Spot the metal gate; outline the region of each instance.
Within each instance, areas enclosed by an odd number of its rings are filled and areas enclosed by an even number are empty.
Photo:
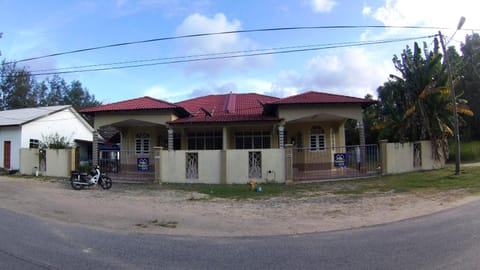
[[[357,145],[351,146],[336,147],[330,148],[326,147],[322,149],[302,148],[292,148],[292,169],[294,181],[313,180],[323,180],[353,178],[359,178],[376,176],[381,173],[379,152],[378,145],[367,145],[363,146]]]

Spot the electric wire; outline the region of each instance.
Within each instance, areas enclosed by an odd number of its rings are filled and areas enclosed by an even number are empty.
[[[375,25],[366,25],[362,26],[356,25],[337,25],[333,26],[311,26],[289,27],[270,28],[266,28],[242,30],[226,31],[205,33],[201,33],[184,35],[164,37],[135,41],[117,43],[92,47],[85,48],[62,52],[27,58],[14,61],[6,62],[6,64],[12,64],[29,61],[58,56],[77,53],[110,48],[132,45],[137,44],[147,43],[170,40],[192,38],[219,35],[223,35],[243,33],[266,32],[281,31],[327,29],[348,29],[371,28],[413,29],[446,30],[451,28],[440,27],[418,26],[407,26]]]
[[[375,42],[392,42],[405,41],[406,38],[397,38],[399,39],[365,41],[361,42],[357,41],[351,42],[343,42],[335,43],[319,44],[301,45],[262,49],[240,50],[227,52],[199,54],[182,56],[168,57],[157,58],[149,59],[143,59],[127,61],[123,61],[108,63],[76,66],[46,69],[33,70],[32,73],[41,72],[48,72],[79,69],[98,67],[105,66],[112,66],[128,64],[136,63],[149,62],[161,61],[179,59],[197,58],[214,56],[247,53],[258,52],[275,51],[293,49],[305,48],[320,47],[331,46],[346,45],[357,46],[361,45],[365,43],[369,44]],[[428,38],[432,36],[422,36],[420,37],[411,37],[406,39],[419,39]]]
[[[296,48],[273,51],[275,49],[265,49],[242,51],[220,53],[216,53],[190,56],[183,56],[167,58],[160,58],[160,60],[165,60],[165,61],[150,63],[127,65],[112,67],[102,67],[96,68],[94,67],[99,65],[92,65],[94,68],[86,68],[74,70],[44,72],[32,71],[31,76],[43,76],[61,74],[79,73],[88,72],[99,71],[114,70],[130,68],[135,68],[151,66],[183,63],[190,62],[206,61],[224,59],[228,59],[244,57],[263,56],[268,55],[294,53],[330,49],[359,46],[375,45],[382,44],[430,38],[437,36],[437,34],[427,36],[403,38],[387,40],[381,40],[353,43],[343,43],[310,47],[311,46],[301,46]],[[144,61],[157,61],[152,59],[144,60],[128,61],[132,63]],[[266,52],[262,50],[267,50]]]

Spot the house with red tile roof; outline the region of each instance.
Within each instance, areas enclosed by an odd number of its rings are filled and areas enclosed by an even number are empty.
[[[362,147],[348,148],[345,144],[345,122],[349,119],[356,120],[362,128],[362,109],[374,101],[366,99],[311,91],[290,97],[280,98],[253,93],[233,93],[202,96],[175,103],[171,103],[149,97],[142,97],[85,109],[80,112],[94,118],[94,128],[98,131],[105,127],[115,127],[120,133],[120,149],[114,156],[114,172],[133,179],[146,178],[162,182],[221,183],[246,183],[252,179],[261,182],[269,181],[284,182],[291,180],[303,180],[311,178],[344,176],[350,171],[367,173],[369,168],[364,168],[365,151],[363,130],[359,130]],[[111,160],[103,160],[104,156],[94,142],[94,162],[110,168]],[[348,165],[346,161],[351,161],[353,165]]]

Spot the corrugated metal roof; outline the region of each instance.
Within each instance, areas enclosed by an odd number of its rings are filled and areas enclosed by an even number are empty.
[[[30,108],[16,109],[12,110],[0,111],[0,126],[15,126],[24,124],[30,122],[34,120],[65,109],[71,107],[71,105],[62,105],[58,106],[53,106]]]

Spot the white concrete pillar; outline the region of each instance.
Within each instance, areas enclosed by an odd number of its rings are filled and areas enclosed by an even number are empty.
[[[173,129],[169,128],[168,129],[167,131],[168,135],[168,151],[173,151],[174,149],[174,133]]]
[[[279,148],[282,149],[283,149],[285,145],[284,130],[285,130],[284,126],[280,126],[278,127],[279,137]]]
[[[99,157],[98,144],[99,138],[97,129],[93,131],[92,146],[92,164],[93,166],[98,165],[99,160],[98,157]]]
[[[222,150],[227,150],[228,148],[228,132],[227,127],[224,126],[222,130]]]

